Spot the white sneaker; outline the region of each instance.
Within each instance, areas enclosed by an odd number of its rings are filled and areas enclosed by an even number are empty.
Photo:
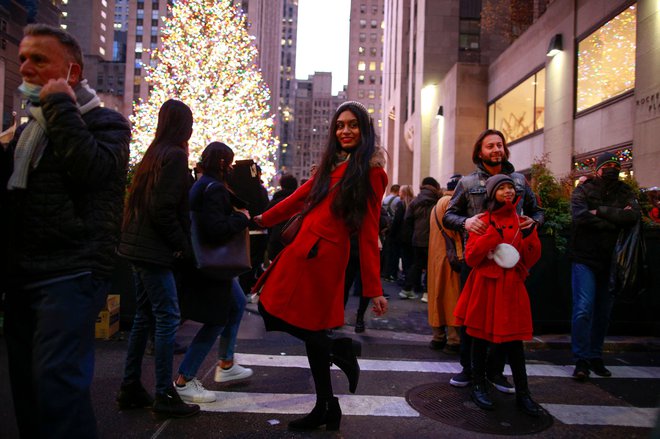
[[[183,386],[179,386],[174,383],[174,386],[181,399],[185,402],[194,403],[208,403],[216,401],[216,395],[214,392],[206,390],[197,378],[194,378],[189,381]]]
[[[214,381],[217,382],[227,382],[231,381],[244,379],[248,378],[253,375],[253,370],[249,368],[245,368],[235,363],[228,369],[223,369],[219,366],[216,366]]]
[[[421,301],[425,303],[428,303],[428,294],[426,291],[422,296]]]
[[[417,299],[418,297],[413,291],[405,290],[401,290],[398,295],[402,299]]]

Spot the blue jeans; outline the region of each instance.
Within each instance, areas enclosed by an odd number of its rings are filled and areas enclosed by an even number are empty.
[[[199,329],[187,351],[179,368],[179,373],[188,380],[196,376],[199,369],[202,363],[212,348],[219,335],[220,338],[218,357],[221,360],[233,360],[235,347],[239,328],[246,304],[246,297],[240,285],[238,278],[233,278],[231,288],[233,300],[229,314],[229,318],[226,325],[205,324]]]
[[[174,276],[170,269],[152,264],[133,263],[133,268],[136,296],[136,312],[130,334],[128,344],[123,381],[124,385],[140,381],[142,362],[151,327],[154,326],[154,337],[156,388],[156,393],[164,393],[172,387],[172,377],[173,349],[175,334],[180,322],[180,314],[176,286]]]
[[[109,282],[86,274],[81,276],[29,289],[8,291],[6,296],[5,333],[8,355],[9,373],[18,427],[21,437],[76,438],[97,438],[97,427],[90,395],[90,389],[94,368],[94,328],[97,316],[104,303],[109,287]]]
[[[572,263],[572,292],[573,296],[572,325],[572,349],[575,360],[585,360],[601,358],[604,341],[607,331],[614,298],[608,291],[607,284],[607,273],[600,274],[595,272],[587,266],[579,263]]]

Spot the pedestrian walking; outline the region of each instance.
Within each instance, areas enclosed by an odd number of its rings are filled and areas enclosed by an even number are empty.
[[[572,233],[569,248],[569,254],[572,261],[572,306],[571,346],[576,365],[573,374],[578,381],[587,381],[591,371],[602,377],[611,377],[611,371],[605,367],[602,357],[604,341],[607,331],[614,299],[608,288],[612,254],[620,231],[635,224],[641,217],[641,210],[639,204],[631,187],[619,179],[621,166],[616,156],[607,152],[598,156],[596,164],[596,175],[575,188],[571,197]]]
[[[359,345],[348,338],[329,338],[328,329],[344,325],[344,275],[348,260],[351,234],[357,234],[359,248],[363,295],[372,298],[374,312],[379,316],[387,311],[387,301],[382,295],[379,261],[378,234],[381,199],[388,181],[384,169],[384,153],[377,147],[373,121],[365,107],[358,102],[350,101],[340,105],[333,116],[329,129],[327,146],[315,175],[292,195],[262,215],[254,218],[256,222],[265,226],[271,226],[301,210],[305,213],[300,229],[295,237],[257,282],[255,290],[260,292],[259,308],[267,330],[284,331],[304,341],[317,396],[315,408],[306,417],[289,422],[289,428],[295,430],[311,430],[325,424],[327,430],[336,430],[340,427],[341,411],[338,400],[333,393],[329,367],[333,362],[348,376],[350,392],[356,392],[359,376]]]
[[[522,174],[516,173],[514,167],[508,160],[509,152],[504,135],[500,131],[489,129],[482,132],[477,139],[473,148],[472,161],[476,166],[476,170],[459,181],[443,218],[443,225],[448,229],[465,232],[464,240],[471,234],[484,234],[489,225],[480,219],[486,195],[486,180],[491,176],[499,174],[509,175],[513,179],[516,193],[521,199],[516,211],[522,220],[521,229],[527,229],[535,223],[540,227],[544,219],[543,211],[538,205],[536,196]],[[505,393],[515,393],[515,390],[503,374],[505,358],[495,347],[489,356],[488,369],[488,378],[497,389]],[[467,386],[471,383],[470,367],[471,337],[462,329],[461,334],[460,363],[464,370],[450,379],[450,384],[459,387]],[[464,262],[461,273],[461,287],[465,282],[471,269],[469,265]]]
[[[179,417],[191,416],[199,412],[199,406],[184,403],[174,388],[172,380],[173,351],[175,334],[180,322],[180,312],[174,273],[175,265],[192,260],[188,195],[193,180],[188,167],[188,140],[192,134],[193,116],[190,108],[181,101],[170,99],[160,107],[155,136],[135,172],[126,203],[120,243],[118,249],[119,255],[129,260],[132,266],[136,292],[136,311],[129,338],[123,378],[117,400],[120,408],[125,409],[152,406],[155,413],[166,416]],[[151,325],[154,325],[156,391],[155,402],[141,384],[142,364]]]
[[[0,277],[6,292],[4,334],[6,340],[9,376],[19,434],[23,438],[97,438],[97,426],[90,396],[90,387],[94,372],[94,326],[99,312],[104,305],[114,267],[114,249],[118,240],[129,153],[130,128],[126,119],[117,112],[103,107],[99,98],[84,78],[82,50],[75,38],[60,28],[38,23],[26,26],[19,48],[19,70],[23,81],[18,90],[27,101],[28,121],[18,129],[9,144],[0,146],[0,254]]]
[[[429,240],[429,252],[427,274],[428,308],[428,321],[434,334],[429,346],[435,350],[442,350],[449,354],[458,354],[460,345],[460,328],[455,322],[454,311],[460,292],[460,276],[449,261],[451,256],[446,249],[453,249],[453,256],[457,261],[463,259],[463,238],[460,232],[447,229],[442,225],[442,219],[455,188],[462,176],[455,173],[447,183],[447,189],[431,212]]]
[[[225,280],[213,279],[196,270],[188,275],[190,284],[183,296],[181,309],[184,317],[203,324],[194,337],[178,369],[178,375],[175,381],[175,389],[183,401],[194,403],[208,403],[216,400],[216,394],[205,389],[197,377],[198,369],[220,336],[218,357],[219,361],[216,367],[215,382],[225,382],[248,378],[254,373],[251,369],[245,368],[234,362],[234,353],[238,332],[246,303],[246,297],[237,277]],[[234,195],[227,183],[227,176],[230,171],[234,158],[233,150],[222,142],[212,142],[203,151],[199,165],[202,175],[191,188],[189,198],[191,211],[196,213],[202,242],[210,246],[221,245],[248,227],[250,216],[245,203]]]
[[[525,364],[523,340],[532,340],[532,319],[529,298],[524,282],[531,268],[540,258],[541,248],[535,225],[524,229],[520,226],[523,221],[516,212],[516,204],[519,200],[511,177],[503,174],[490,176],[486,182],[486,211],[478,218],[489,226],[483,234],[470,234],[465,251],[466,262],[472,269],[456,306],[455,313],[458,324],[465,326],[467,334],[473,337],[471,357],[472,361],[471,372],[473,383],[470,398],[482,409],[493,410],[495,406],[488,393],[486,369],[488,344],[493,342],[508,356],[514,380],[517,406],[528,415],[538,417],[544,410],[530,397]]]

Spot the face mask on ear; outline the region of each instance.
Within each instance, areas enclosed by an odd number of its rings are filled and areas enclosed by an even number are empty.
[[[23,81],[21,85],[18,88],[19,92],[28,100],[33,104],[38,106],[40,103],[40,98],[39,96],[43,86],[33,84]]]
[[[611,167],[609,168],[602,169],[601,177],[605,180],[611,181],[615,181],[618,180],[620,170],[615,167]]]

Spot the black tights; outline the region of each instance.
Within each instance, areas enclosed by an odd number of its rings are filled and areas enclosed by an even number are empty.
[[[268,313],[259,302],[259,310],[265,321],[267,330],[275,330],[285,332],[301,340],[305,343],[307,357],[314,382],[316,394],[318,399],[330,399],[333,395],[330,371],[332,340],[328,335],[327,330],[314,331],[308,330],[294,326]]]
[[[508,357],[513,377],[517,394],[528,393],[528,387],[523,342],[519,340],[497,344],[496,346],[501,352]],[[472,344],[471,361],[472,375],[474,384],[479,385],[485,384],[486,376],[486,368],[488,347],[490,342],[476,337],[472,337]]]

